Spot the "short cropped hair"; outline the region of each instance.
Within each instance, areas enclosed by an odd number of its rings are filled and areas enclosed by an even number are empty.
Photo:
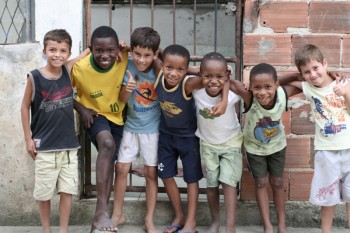
[[[187,59],[187,66],[189,65],[190,59],[190,54],[188,50],[184,47],[180,45],[174,44],[165,48],[162,55],[163,60],[164,62],[164,58],[168,55],[177,55],[183,57]]]
[[[224,56],[221,54],[217,52],[209,52],[211,53],[207,53],[203,58],[200,65],[200,71],[202,71],[202,68],[207,61],[214,60],[221,62],[225,64],[225,67],[227,67],[227,62]]]
[[[111,37],[115,39],[117,45],[119,46],[119,40],[116,31],[112,28],[108,26],[101,26],[97,28],[93,31],[91,38],[91,46],[93,45],[93,41],[97,38],[106,38]]]
[[[151,48],[154,53],[158,50],[160,43],[160,36],[157,31],[149,27],[140,27],[135,29],[131,35],[130,43],[131,49],[132,50],[136,47],[138,46],[144,48]]]
[[[318,62],[323,63],[324,59],[324,57],[322,54],[322,53],[318,47],[312,44],[307,44],[305,45],[296,51],[294,58],[294,60],[295,64],[299,71],[300,72],[301,72],[300,67],[304,65],[312,60],[316,60]]]
[[[44,50],[46,49],[47,43],[49,40],[54,41],[60,43],[64,42],[68,44],[69,46],[69,51],[71,51],[72,45],[72,40],[70,34],[64,29],[55,29],[46,33],[43,40]]]
[[[266,63],[262,63],[255,65],[250,72],[250,78],[249,76],[250,83],[252,83],[252,79],[257,75],[262,74],[270,74],[273,78],[276,83],[277,81],[277,72],[275,68],[271,65]]]

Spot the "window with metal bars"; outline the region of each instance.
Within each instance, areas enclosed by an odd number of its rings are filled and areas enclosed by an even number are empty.
[[[29,0],[2,0],[0,3],[0,44],[11,44],[16,43],[27,42],[31,41],[31,19],[30,21],[31,1]]]

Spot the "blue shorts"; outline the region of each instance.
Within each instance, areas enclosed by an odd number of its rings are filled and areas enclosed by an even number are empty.
[[[203,176],[203,175],[199,150],[199,139],[196,137],[185,137],[175,136],[160,132],[159,136],[158,151],[158,174],[161,179],[170,178],[175,177],[178,172],[177,162],[179,155],[183,166],[184,180],[187,183],[191,183],[199,181]]]
[[[90,128],[86,129],[91,141],[95,146],[98,151],[98,147],[96,139],[96,135],[100,132],[105,130],[110,132],[114,139],[115,144],[116,148],[113,158],[113,162],[115,162],[116,161],[118,157],[118,153],[121,141],[123,134],[123,127],[122,125],[118,125],[108,120],[105,116],[101,115],[98,115],[98,117],[93,116],[93,123]]]

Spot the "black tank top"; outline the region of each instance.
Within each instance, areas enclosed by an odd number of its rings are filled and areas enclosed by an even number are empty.
[[[67,69],[63,65],[61,76],[55,80],[45,78],[37,69],[30,72],[33,78],[33,91],[35,91],[31,105],[31,125],[32,137],[36,144],[37,151],[52,151],[76,149],[80,147],[75,131],[74,123],[73,102],[73,91]]]

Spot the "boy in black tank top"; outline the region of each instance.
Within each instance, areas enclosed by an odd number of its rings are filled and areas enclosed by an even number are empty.
[[[71,210],[72,194],[78,194],[78,168],[77,151],[80,146],[75,133],[74,123],[73,102],[73,93],[69,73],[75,61],[85,54],[83,54],[75,59],[66,63],[71,53],[72,40],[70,36],[64,29],[58,29],[47,32],[44,38],[44,48],[43,52],[47,59],[47,63],[45,67],[31,71],[28,75],[26,87],[21,108],[22,123],[26,144],[27,151],[35,163],[35,178],[34,197],[38,202],[43,233],[51,233],[50,224],[50,199],[53,197],[55,190],[60,194],[60,232],[68,232],[69,217]]]

